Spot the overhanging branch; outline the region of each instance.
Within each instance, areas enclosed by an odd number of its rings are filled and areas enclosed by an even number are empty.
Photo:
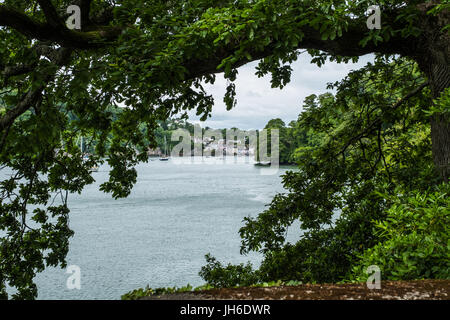
[[[55,28],[60,27],[64,27],[63,23],[56,10],[50,0],[40,0],[36,1],[38,2],[40,6],[43,11],[47,21],[49,25]]]
[[[49,22],[43,23],[32,18],[26,14],[4,5],[0,5],[0,26],[11,28],[21,33],[30,39],[52,42],[68,48],[73,48],[86,49],[102,47],[109,45],[111,41],[116,40],[122,31],[122,27],[106,26],[97,26],[85,32],[76,31],[67,29],[64,24],[57,26],[51,25],[56,22]],[[48,14],[51,16],[53,15],[50,11]]]
[[[343,155],[348,148],[355,142],[360,140],[365,137],[381,125],[382,121],[381,117],[377,117],[374,121],[369,124],[364,130],[357,135],[351,138],[344,146],[335,156]],[[427,81],[422,84],[416,88],[411,91],[393,105],[390,108],[395,109],[399,107],[407,101],[422,91],[426,87],[430,85],[429,81]]]
[[[43,91],[49,82],[53,80],[55,76],[56,70],[55,72],[50,74],[45,75],[42,80],[42,84],[37,87],[38,88],[31,89],[26,93],[22,97],[15,107],[7,111],[0,119],[0,131],[8,130],[17,118],[24,113],[38,102],[41,96]],[[55,59],[54,63],[61,67],[67,63],[72,52],[72,50],[64,48],[60,48],[62,49],[57,49],[54,55]]]

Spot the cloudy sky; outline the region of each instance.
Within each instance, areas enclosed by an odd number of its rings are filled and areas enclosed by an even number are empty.
[[[311,57],[304,52],[292,66],[293,70],[291,81],[284,89],[272,89],[270,83],[270,75],[259,79],[255,74],[256,61],[240,68],[236,82],[237,100],[237,106],[230,111],[226,111],[223,97],[226,90],[226,82],[222,74],[218,75],[214,85],[205,85],[206,91],[215,97],[215,105],[212,112],[212,117],[202,123],[196,115],[194,111],[189,114],[190,122],[199,123],[204,127],[208,126],[212,128],[227,128],[236,127],[242,129],[262,129],[268,121],[274,118],[281,118],[287,123],[298,118],[304,98],[312,94],[320,94],[326,92],[327,83],[341,80],[351,71],[365,65],[369,61],[373,61],[373,55],[363,56],[358,63],[340,64],[328,62],[320,68],[310,63]]]

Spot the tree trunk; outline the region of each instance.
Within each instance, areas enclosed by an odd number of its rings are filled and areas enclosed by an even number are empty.
[[[431,133],[433,158],[435,166],[441,178],[444,182],[448,182],[450,171],[450,119],[447,112],[443,114],[434,114],[431,118]],[[449,58],[445,51],[433,52],[432,62],[429,69],[429,76],[433,98],[436,99],[442,94],[444,90],[450,87],[450,63],[447,59]]]
[[[432,117],[431,122],[431,130],[432,146],[433,158],[435,166],[441,178],[444,182],[448,182],[450,174],[450,121],[449,117],[441,114],[437,114]]]
[[[447,31],[442,31],[444,26],[450,23],[450,14],[447,10],[435,17],[425,14],[422,20],[422,28],[425,32],[418,44],[417,55],[414,57],[422,70],[426,75],[430,82],[433,100],[437,98],[450,86],[450,37]],[[450,117],[447,111],[445,114],[435,114],[430,118],[431,126],[431,134],[433,159],[437,172],[443,181],[448,182],[450,174]]]
[[[448,182],[450,174],[450,119],[447,112],[443,114],[439,113],[433,115],[430,120],[431,126],[431,135],[433,160],[437,171],[440,177],[444,182]],[[433,52],[433,54],[429,54],[426,59],[426,64],[423,60],[419,64],[428,77],[430,82],[433,100],[434,99],[438,98],[446,88],[450,87],[450,66],[446,61],[445,57],[441,53],[436,58],[436,52]]]

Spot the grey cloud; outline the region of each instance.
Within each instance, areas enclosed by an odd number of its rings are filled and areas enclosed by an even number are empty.
[[[262,129],[270,119],[281,118],[287,123],[296,119],[301,111],[301,107],[304,99],[311,94],[320,94],[326,92],[327,83],[338,81],[342,79],[352,70],[362,67],[369,61],[373,61],[373,56],[369,55],[361,58],[358,63],[340,64],[328,62],[320,68],[310,63],[311,57],[303,54],[292,66],[293,70],[291,81],[283,90],[271,88],[270,77],[258,78],[255,74],[255,67],[258,62],[253,62],[240,68],[236,82],[237,100],[237,106],[228,112],[223,102],[223,98],[226,88],[226,80],[219,74],[214,85],[205,85],[205,89],[215,98],[215,105],[212,112],[212,117],[200,125],[215,128],[226,128],[237,127],[243,129]],[[190,121],[198,123],[199,117],[195,116],[195,112],[190,112]]]

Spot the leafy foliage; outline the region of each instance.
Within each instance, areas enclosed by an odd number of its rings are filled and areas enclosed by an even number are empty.
[[[414,95],[408,94],[423,81],[416,65],[406,60],[395,60],[389,63],[381,55],[374,63],[352,73],[337,85],[337,95],[311,96],[305,100],[304,111],[299,117],[297,124],[311,138],[307,144],[297,149],[296,153],[299,164],[299,171],[286,173],[283,179],[284,187],[290,192],[279,194],[275,197],[268,209],[254,218],[248,217],[240,231],[242,239],[241,252],[258,251],[264,254],[264,260],[259,270],[243,270],[245,278],[250,274],[258,275],[257,282],[273,280],[298,280],[304,282],[339,282],[351,277],[352,267],[359,265],[362,254],[367,254],[366,261],[378,260],[366,252],[380,255],[387,254],[380,243],[383,239],[382,235],[373,232],[376,223],[383,223],[390,216],[394,199],[401,193],[407,194],[416,190],[425,190],[434,181],[439,181],[432,167],[429,127],[426,116],[427,110],[420,107],[425,100],[431,100],[427,90],[416,91]],[[211,269],[204,279],[209,283],[225,283],[231,278],[238,279],[237,268],[217,266],[220,272],[215,273]],[[286,232],[295,221],[299,221],[303,234],[296,243],[285,243]],[[448,248],[445,246],[435,254],[438,260],[448,257]],[[397,218],[404,222],[415,219],[401,210]],[[429,219],[441,219],[431,206],[428,212]],[[442,276],[445,272],[441,263],[433,272]],[[422,255],[419,250],[412,249],[403,253]],[[401,250],[392,243],[386,241],[385,245]],[[408,278],[405,274],[399,274],[397,279]],[[424,203],[430,203],[434,200],[429,198]],[[441,230],[440,236],[448,230]]]
[[[203,266],[199,274],[206,281],[208,285],[219,288],[224,287],[249,286],[258,283],[260,278],[257,272],[253,271],[253,267],[250,263],[246,264],[235,265],[229,264],[224,266],[213,257],[209,253],[206,257],[207,266]]]
[[[360,281],[366,280],[367,276],[364,271],[371,265],[376,265],[380,267],[383,279],[390,280],[404,280],[429,278],[450,279],[450,201],[448,184],[443,184],[427,193],[413,193],[409,195],[402,195],[398,198],[392,198],[392,205],[387,211],[387,216],[384,220],[376,221],[375,228],[381,241],[373,247],[367,250],[361,255],[360,260],[353,268],[353,279]]]
[[[0,189],[0,291],[2,297],[7,297],[5,289],[8,284],[18,290],[13,298],[34,299],[38,294],[32,279],[47,266],[65,266],[69,240],[73,233],[69,227],[67,196],[93,182],[90,167],[106,162],[111,166],[109,180],[101,185],[101,189],[116,198],[128,196],[136,179],[135,164],[147,160],[146,148],[157,145],[155,132],[159,122],[194,109],[204,121],[211,113],[214,101],[204,88],[204,84],[215,83],[215,73],[223,72],[228,82],[224,100],[228,109],[236,105],[234,82],[238,75],[237,68],[250,61],[259,60],[257,76],[271,75],[272,87],[283,88],[289,81],[292,70],[290,64],[306,49],[313,57],[312,62],[320,66],[328,60],[341,62],[356,61],[359,56],[373,52],[389,55],[399,54],[417,59],[431,56],[421,49],[436,47],[428,41],[444,39],[448,28],[445,17],[446,2],[378,0],[384,15],[382,30],[365,30],[365,12],[372,1],[313,0],[252,0],[114,1],[58,0],[44,1],[4,0],[0,5],[0,162],[4,174]],[[313,109],[314,98],[310,99],[311,109],[299,122],[311,124],[302,134],[308,136],[308,143],[297,149],[295,159],[304,163],[300,175],[288,174],[284,180],[290,194],[277,196],[268,211],[255,220],[250,218],[241,232],[244,239],[243,251],[260,249],[265,252],[282,249],[285,229],[296,219],[301,218],[304,227],[318,230],[322,224],[330,224],[334,209],[340,209],[344,213],[357,211],[364,199],[386,184],[410,184],[411,188],[434,181],[429,151],[429,130],[422,111],[431,104],[427,95],[420,95],[401,108],[388,108],[407,91],[423,82],[416,69],[401,73],[382,58],[378,63],[353,74],[336,98],[343,118],[325,117],[327,123],[317,117],[334,113],[331,101]],[[82,5],[82,31],[68,30],[64,24],[63,10],[73,3]],[[89,137],[85,147],[94,155],[84,163],[77,139],[81,136]],[[370,134],[361,132],[360,138],[345,146],[346,137],[362,128],[370,128]],[[369,200],[365,205],[376,215],[384,209],[384,204]],[[381,72],[382,77],[372,82],[364,74]],[[317,134],[326,139],[325,143],[309,138]],[[119,106],[123,107],[119,114],[111,111]],[[431,66],[424,66],[423,71],[436,70]],[[421,170],[411,175],[413,165]]]
[[[159,288],[153,289],[148,286],[147,287],[134,290],[122,295],[121,300],[137,300],[145,297],[154,296],[158,296],[166,294],[171,294],[202,291],[215,289],[221,286],[215,287],[207,284],[195,288],[190,285],[185,286],[180,288],[175,287]],[[290,286],[297,286],[303,283],[296,281],[289,281],[285,282],[279,281],[271,281],[252,285],[249,287],[263,287]],[[239,286],[230,285],[229,287],[237,287]]]
[[[180,288],[175,287],[165,288],[159,288],[153,289],[149,287],[137,289],[122,295],[121,300],[136,300],[140,298],[154,295],[158,296],[158,295],[178,293],[195,291],[212,288],[208,286],[195,288],[189,285],[185,286]]]

